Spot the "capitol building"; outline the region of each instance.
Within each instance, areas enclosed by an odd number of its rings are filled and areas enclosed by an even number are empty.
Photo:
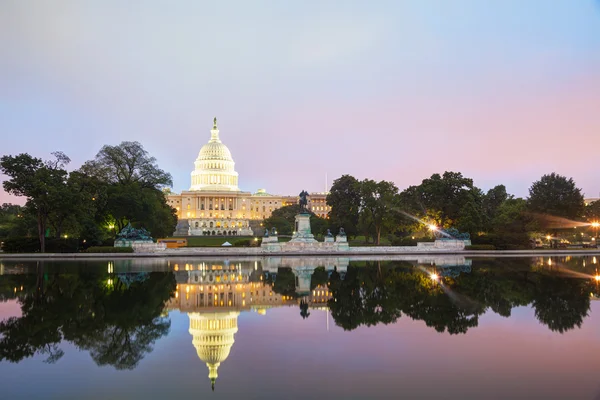
[[[177,210],[178,222],[176,235],[202,235],[249,236],[263,232],[255,232],[261,221],[269,217],[273,211],[283,206],[297,204],[297,196],[281,196],[269,194],[263,189],[259,189],[254,193],[242,191],[238,185],[238,175],[231,152],[221,140],[216,118],[210,133],[210,139],[201,149],[194,163],[194,169],[191,173],[191,182],[190,189],[179,193],[167,193],[167,203]],[[326,217],[330,209],[326,203],[326,193],[310,193],[308,209],[320,217]]]

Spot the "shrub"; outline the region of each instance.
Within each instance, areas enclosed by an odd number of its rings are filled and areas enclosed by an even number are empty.
[[[4,239],[2,250],[8,253],[36,253],[40,251],[40,245],[38,237],[12,237]],[[46,238],[46,253],[75,253],[82,249],[84,246],[83,242],[79,239],[75,238]]]
[[[490,234],[472,237],[471,241],[473,245],[480,245],[485,244],[494,246],[497,250],[504,250],[525,249],[530,248],[530,243],[528,235],[525,233],[497,233],[495,234]]]
[[[465,246],[465,250],[496,250],[495,246],[486,244],[477,244],[475,245],[471,245]]]
[[[417,246],[417,242],[433,242],[434,240],[433,238],[417,237],[416,236],[413,240],[411,236],[399,237],[395,235],[388,235],[388,239],[392,246]]]
[[[234,242],[233,245],[236,247],[247,247],[251,246],[252,242],[252,240],[250,239],[242,239]]]
[[[123,247],[101,246],[93,246],[84,251],[86,253],[134,253],[134,251],[132,247]]]

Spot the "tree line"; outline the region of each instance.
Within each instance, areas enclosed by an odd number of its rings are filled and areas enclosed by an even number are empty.
[[[116,146],[104,145],[93,160],[86,161],[79,169],[70,172],[66,170],[70,160],[63,152],[53,152],[51,160],[43,160],[24,153],[15,156],[7,155],[0,158],[0,172],[9,177],[3,184],[4,190],[11,194],[28,198],[24,206],[5,204],[0,208],[0,237],[38,235],[41,253],[45,251],[47,238],[85,238],[86,245],[100,245],[106,240],[111,239],[127,224],[146,228],[156,237],[171,235],[177,223],[176,211],[168,205],[162,189],[172,186],[172,176],[158,167],[155,159],[137,142],[123,142]]]
[[[600,202],[597,201],[586,207],[582,193],[573,180],[555,173],[544,175],[529,188],[529,196],[524,199],[508,194],[505,185],[497,185],[486,192],[475,186],[472,179],[464,176],[459,172],[448,171],[441,174],[434,174],[417,185],[400,191],[392,181],[359,180],[347,174],[335,180],[327,197],[327,203],[331,208],[329,215],[329,225],[334,229],[344,228],[349,236],[361,235],[377,244],[387,235],[394,240],[415,236],[419,237],[432,236],[427,227],[434,226],[441,229],[454,228],[470,234],[473,242],[501,242],[507,246],[527,246],[530,233],[538,231],[550,231],[555,233],[562,229],[580,226],[600,218]]]

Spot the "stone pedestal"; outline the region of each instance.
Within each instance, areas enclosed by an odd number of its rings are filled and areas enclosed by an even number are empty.
[[[295,231],[290,242],[295,243],[318,243],[314,236],[311,232],[310,221],[310,214],[301,213],[295,216]]]
[[[332,236],[326,236],[324,241],[327,242],[334,242],[334,237]]]
[[[267,236],[262,238],[262,243],[277,243],[278,241],[278,237],[276,236]]]
[[[137,246],[142,245],[146,245],[153,244],[153,240],[136,240],[120,239],[116,239],[114,243],[114,247],[134,247],[135,244]]]
[[[336,238],[336,242],[341,243],[347,243],[347,236],[345,235],[337,235]]]

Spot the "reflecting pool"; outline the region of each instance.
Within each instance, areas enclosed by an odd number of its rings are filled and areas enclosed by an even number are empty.
[[[109,398],[216,398],[277,399],[304,398],[349,399],[376,398],[446,398],[503,399],[527,398],[600,399],[600,284],[596,257],[477,258],[445,257],[369,259],[353,258],[234,258],[226,260],[194,259],[129,259],[77,261],[0,261],[0,398],[104,399]]]

